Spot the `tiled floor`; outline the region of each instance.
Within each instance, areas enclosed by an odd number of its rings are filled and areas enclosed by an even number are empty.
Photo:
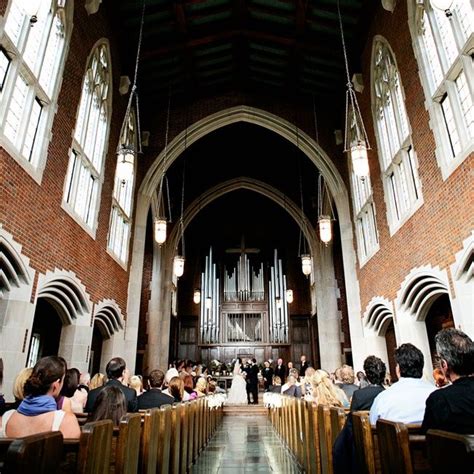
[[[192,471],[193,474],[216,473],[223,474],[266,473],[295,474],[301,472],[291,458],[288,452],[280,441],[266,416],[225,416],[221,425],[199,458]]]

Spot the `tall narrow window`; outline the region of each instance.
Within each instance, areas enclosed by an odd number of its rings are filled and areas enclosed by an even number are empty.
[[[441,11],[431,7],[429,0],[413,1],[415,11],[410,25],[429,111],[436,142],[436,155],[444,178],[448,177],[454,170],[474,149],[474,76],[473,59],[474,37],[474,13],[471,1],[463,0],[454,0],[451,9],[452,14],[449,18]]]
[[[400,78],[394,57],[386,42],[380,38],[376,38],[374,42],[372,64],[372,82],[373,108],[382,177],[387,198],[388,222],[392,234],[412,215],[421,202],[421,194],[417,171],[416,158],[414,154],[409,125]]]
[[[64,55],[68,23],[65,18],[70,17],[71,11],[66,16],[66,8],[72,9],[72,3],[64,0],[42,0],[37,15],[38,21],[31,27],[30,17],[25,14],[18,0],[12,0],[6,15],[4,31],[0,41],[0,137],[1,143],[13,157],[38,179],[44,166],[46,153],[55,105],[58,93],[61,72],[64,64]]]
[[[114,190],[112,200],[108,244],[108,248],[117,258],[123,264],[127,264],[129,242],[131,233],[133,192],[134,187],[135,175],[133,174],[124,179],[115,176]],[[136,120],[134,111],[132,110],[122,132],[120,143],[135,144],[135,149],[137,149],[136,143],[137,139]]]
[[[103,178],[103,166],[105,159],[106,143],[110,118],[110,91],[111,87],[110,64],[108,45],[102,42],[94,50],[90,57],[82,87],[82,92],[78,110],[68,171],[66,179],[65,194],[64,198],[67,208],[79,221],[83,225],[94,232],[99,206],[100,188]]]

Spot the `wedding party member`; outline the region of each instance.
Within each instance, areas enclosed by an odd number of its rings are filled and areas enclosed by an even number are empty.
[[[108,380],[106,384],[89,392],[85,410],[88,413],[92,412],[95,401],[100,392],[104,387],[113,385],[118,387],[123,393],[127,401],[127,410],[130,412],[136,412],[138,403],[136,392],[123,384],[126,376],[126,365],[124,360],[118,356],[109,361],[106,367],[106,372]]]
[[[233,373],[233,377],[231,387],[228,393],[226,405],[238,405],[247,404],[247,394],[246,383],[242,366],[242,360],[238,357],[234,362]]]
[[[162,388],[164,380],[164,372],[158,369],[155,369],[150,372],[148,381],[150,388],[138,398],[138,409],[141,410],[159,407],[163,405],[175,403],[173,397],[162,392]]]
[[[437,388],[432,384],[421,379],[423,371],[424,361],[424,357],[421,351],[416,347],[409,343],[405,343],[395,350],[396,369],[396,373],[399,380],[377,396],[374,401],[370,411],[370,423],[374,426],[379,418],[404,423],[421,423],[424,416],[426,398]]]
[[[282,381],[286,380],[287,372],[286,366],[283,363],[283,359],[279,358],[277,361],[277,364],[275,368],[274,375],[280,377],[280,378]]]
[[[248,404],[258,404],[258,376],[259,370],[255,358],[253,358],[247,371],[247,380],[246,378],[247,388],[246,386]]]
[[[272,385],[272,383],[274,372],[272,368],[270,366],[270,362],[265,360],[264,364],[264,368],[262,372],[262,374],[264,381],[264,387],[265,391],[268,391],[270,386]]]
[[[72,413],[57,409],[56,400],[60,393],[63,384],[66,367],[63,361],[57,357],[51,356],[40,359],[34,367],[31,375],[24,385],[25,398],[20,404],[17,410],[6,411],[0,420],[0,438],[5,437],[17,438],[44,432],[60,431],[65,438],[80,438],[80,428],[76,416]]]
[[[440,368],[444,375],[452,384],[432,392],[426,401],[426,407],[422,425],[422,429],[425,433],[428,429],[438,429],[463,434],[474,434],[474,343],[465,333],[457,329],[452,328],[441,330],[435,337],[436,350],[440,358]]]
[[[88,421],[111,420],[116,428],[118,427],[121,419],[127,412],[127,406],[125,396],[118,386],[110,385],[105,387],[100,392],[95,401],[93,409]]]
[[[300,366],[299,375],[300,377],[304,377],[306,373],[307,368],[311,367],[310,366],[310,362],[306,360],[306,355],[302,354],[300,360],[301,364]]]

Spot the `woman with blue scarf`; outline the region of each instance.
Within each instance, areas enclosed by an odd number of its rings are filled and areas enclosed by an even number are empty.
[[[17,438],[48,431],[60,431],[65,438],[80,438],[80,428],[75,415],[57,409],[56,400],[62,388],[66,367],[64,361],[58,357],[50,356],[41,359],[37,362],[30,377],[26,382],[24,388],[25,398],[16,410],[7,411],[0,419],[0,438],[5,437]]]

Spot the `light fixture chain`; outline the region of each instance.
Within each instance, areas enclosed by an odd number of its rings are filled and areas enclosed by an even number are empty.
[[[138,149],[138,153],[142,154],[142,148],[141,127],[140,117],[139,104],[139,98],[138,94],[135,94],[136,104],[136,109],[137,125]]]
[[[339,0],[337,0],[337,5],[339,24],[340,28],[342,45],[345,64],[346,73],[347,81],[347,86],[352,89],[352,83],[350,79],[348,61],[346,48],[344,34],[343,30],[343,26],[340,8],[340,5]]]
[[[184,220],[183,222],[184,214],[184,206],[185,184],[185,161],[183,158],[182,186],[181,197],[181,215],[180,219],[181,237],[182,255],[184,258],[185,254],[184,233]]]

